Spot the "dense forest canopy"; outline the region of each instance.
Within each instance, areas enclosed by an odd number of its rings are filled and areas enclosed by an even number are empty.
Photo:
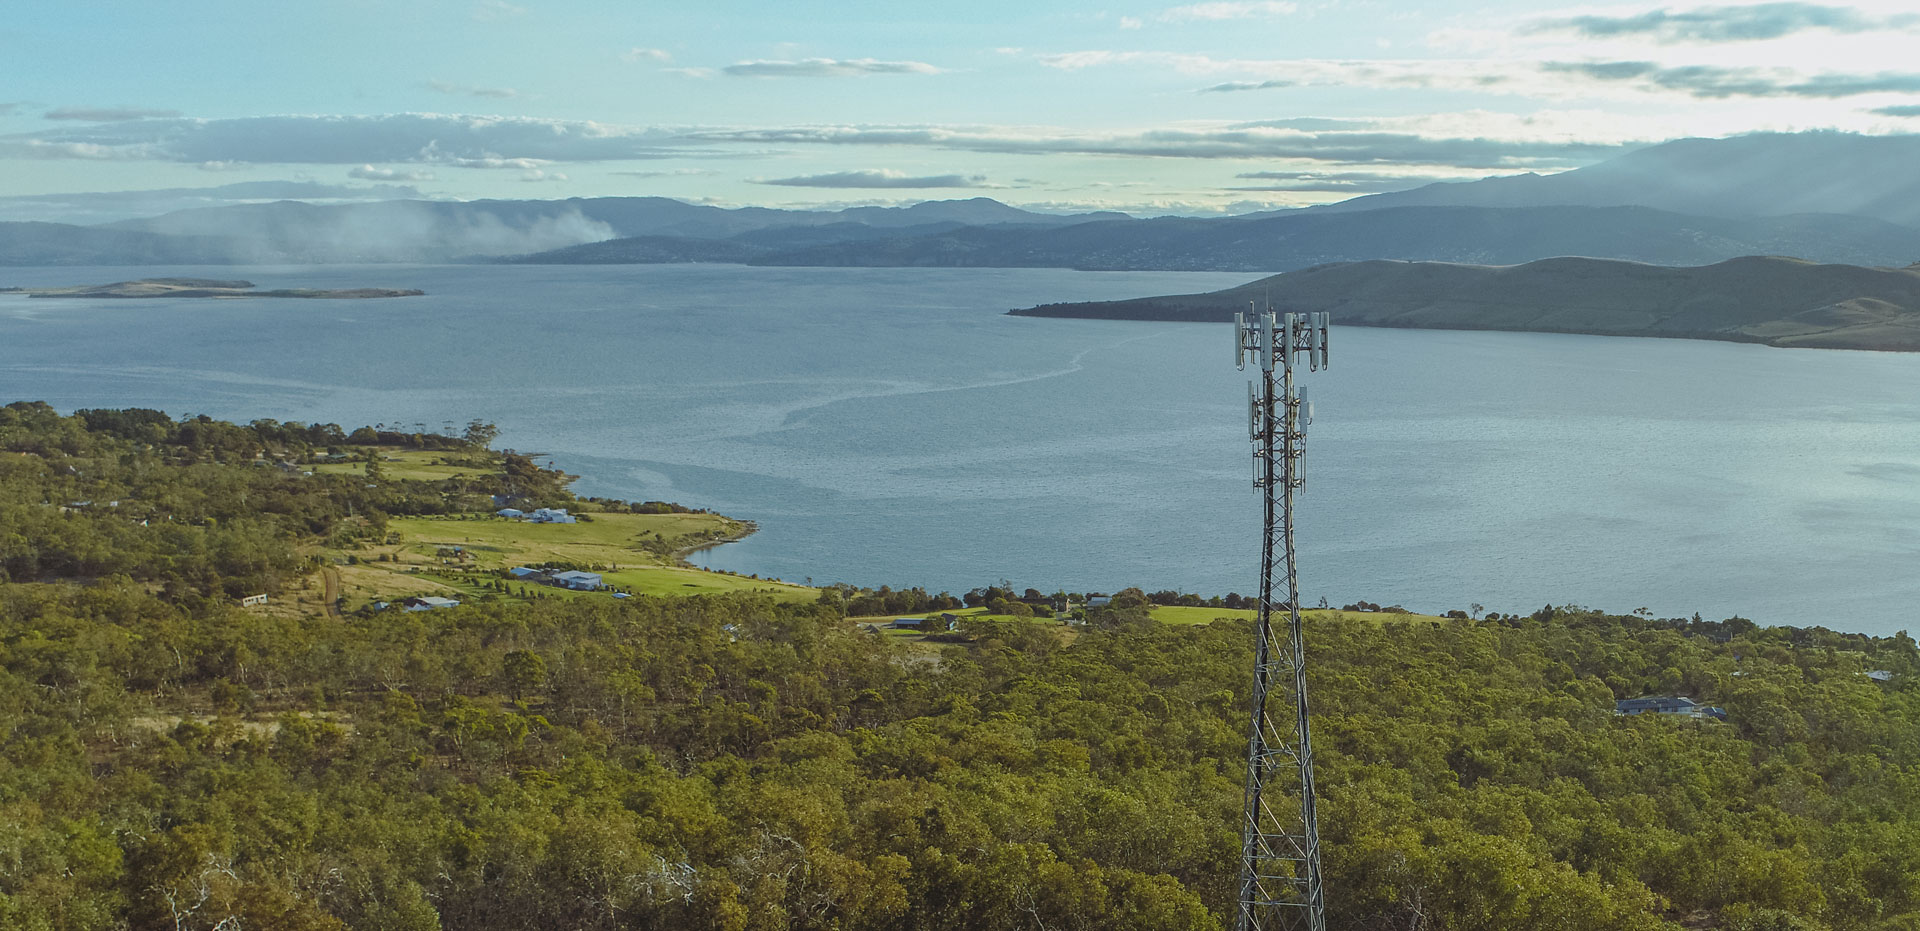
[[[1232,924],[1251,636],[1243,619],[1175,627],[1152,620],[1148,595],[1129,589],[1072,633],[1046,621],[969,621],[944,643],[869,635],[845,620],[848,603],[897,596],[827,588],[816,604],[783,604],[753,596],[552,600],[479,599],[454,610],[336,616],[272,615],[237,607],[235,593],[297,577],[316,541],[376,531],[385,515],[463,505],[495,489],[306,474],[272,465],[348,445],[323,427],[176,422],[149,411],[57,413],[42,405],[10,405],[0,421],[0,927],[26,929],[1212,929]],[[1920,656],[1913,640],[1547,607],[1529,616],[1431,621],[1368,612],[1318,620],[1308,628],[1331,927],[1346,929],[1907,929],[1920,927]],[[1726,708],[1726,722],[1613,714],[1615,698],[1678,693]],[[564,475],[504,470],[537,494],[565,496]]]

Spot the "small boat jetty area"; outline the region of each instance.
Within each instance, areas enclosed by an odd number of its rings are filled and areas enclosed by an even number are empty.
[[[250,281],[167,277],[101,284],[48,288],[0,288],[0,293],[21,293],[34,298],[289,298],[356,299],[419,296],[426,292],[416,289],[362,288],[342,289],[285,289],[255,290],[256,285]]]

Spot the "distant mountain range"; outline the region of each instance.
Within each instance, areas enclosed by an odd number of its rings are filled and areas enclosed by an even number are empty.
[[[1898,269],[1819,264],[1781,257],[1748,257],[1701,267],[1679,268],[1585,258],[1556,258],[1507,267],[1379,261],[1334,264],[1277,275],[1223,291],[1106,302],[1044,305],[1010,313],[1027,316],[1176,321],[1224,321],[1253,304],[1283,312],[1331,311],[1336,326],[1478,329],[1720,339],[1790,347],[1920,351],[1920,267]]]
[[[1265,272],[1376,258],[1511,265],[1553,256],[1582,255],[1663,264],[1704,264],[1752,254],[1783,254],[1862,265],[1904,265],[1920,258],[1920,230],[1868,218],[1820,214],[1738,219],[1688,216],[1646,208],[1537,207],[1527,208],[1404,207],[1347,213],[1294,212],[1257,219],[1161,219],[1093,222],[1062,226],[968,226],[886,232],[857,227],[764,230],[725,239],[700,240],[654,236],[596,242],[504,260],[540,264],[611,264],[657,262],[724,262],[784,266],[912,266],[1067,267],[1096,270],[1156,269]]]
[[[1782,254],[1828,263],[1904,266],[1920,257],[1920,137],[1809,133],[1678,140],[1573,171],[1433,185],[1318,207],[1231,218],[1134,218],[1115,213],[1044,215],[984,198],[826,211],[712,207],[656,197],[451,202],[414,200],[327,204],[287,201],[191,209],[97,226],[0,222],[0,265],[293,263],[501,261],[559,264],[719,262],[773,265],[1050,267],[1280,272],[1332,262],[1380,259],[1511,265],[1564,254],[1674,265],[1704,264],[1748,254]]]
[[[1583,168],[1547,176],[1528,174],[1460,183],[1437,183],[1406,191],[1370,195],[1312,209],[1316,211],[1359,211],[1408,206],[1531,207],[1548,206],[1647,206],[1684,214],[1723,217],[1760,217],[1812,213],[1853,215],[1920,227],[1920,135],[1872,136],[1832,132],[1790,134],[1756,134],[1720,139],[1683,139],[1641,149]]]

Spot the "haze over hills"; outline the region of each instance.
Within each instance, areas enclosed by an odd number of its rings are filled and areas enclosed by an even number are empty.
[[[1817,264],[1783,257],[1747,257],[1698,268],[1676,268],[1588,258],[1559,258],[1512,266],[1372,261],[1328,265],[1274,276],[1222,291],[1107,302],[1047,305],[1009,312],[1025,316],[1177,321],[1226,321],[1253,303],[1285,312],[1331,311],[1336,325],[1553,332],[1720,339],[1790,347],[1920,351],[1920,266],[1901,269]]]
[[[647,237],[597,242],[511,259],[516,262],[559,264],[723,261],[786,266],[850,266],[1067,267],[1098,270],[1288,271],[1331,262],[1381,258],[1511,265],[1553,256],[1580,255],[1662,264],[1697,265],[1753,254],[1787,254],[1821,261],[1868,265],[1904,265],[1920,257],[1920,230],[1866,218],[1826,214],[1738,219],[1690,216],[1643,208],[1538,207],[1528,208],[1408,207],[1349,213],[1294,212],[1255,219],[1165,218],[1084,223],[1055,227],[955,227],[908,235],[815,228],[807,230],[773,229],[717,241]]]
[[[121,221],[98,227],[1,224],[0,264],[299,263],[432,262],[523,254],[623,237],[666,237],[696,250],[705,241],[769,230],[830,227],[842,231],[826,240],[874,235],[876,230],[904,236],[963,225],[1009,224],[1047,226],[1126,217],[1122,214],[1096,213],[1067,216],[1024,211],[986,198],[927,202],[905,207],[858,207],[835,211],[788,210],[756,207],[721,208],[656,197],[614,197],[558,200],[448,202],[413,200],[317,205],[294,200],[182,210],[147,219]],[[669,259],[673,261],[739,261],[724,249],[717,258]],[[795,242],[821,241],[797,231]]]
[[[1784,254],[1827,263],[1903,266],[1920,257],[1920,183],[1909,166],[1920,163],[1920,137],[1808,133],[1683,140],[1657,145],[1571,172],[1435,185],[1314,208],[1228,218],[1134,218],[1115,213],[1056,215],[1020,209],[985,197],[839,210],[723,208],[655,197],[456,201],[401,200],[316,204],[294,200],[190,209],[92,227],[0,223],[0,264],[168,264],[507,261],[562,264],[718,262],[814,266],[958,266],[1120,269],[1287,271],[1330,262],[1378,259],[1512,265],[1561,254],[1676,265],[1703,264],[1749,254]]]

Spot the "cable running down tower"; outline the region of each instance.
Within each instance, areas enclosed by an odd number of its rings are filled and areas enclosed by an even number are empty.
[[[1253,448],[1254,487],[1264,492],[1263,546],[1251,702],[1237,931],[1326,930],[1308,709],[1306,674],[1294,542],[1294,491],[1302,486],[1305,427],[1312,421],[1312,408],[1294,384],[1295,364],[1302,356],[1313,371],[1327,367],[1329,313],[1248,313],[1236,313],[1236,365],[1244,370],[1251,355],[1261,373],[1249,386],[1249,433]],[[1284,629],[1276,629],[1276,612],[1281,612]],[[1276,576],[1285,589],[1276,594]]]

